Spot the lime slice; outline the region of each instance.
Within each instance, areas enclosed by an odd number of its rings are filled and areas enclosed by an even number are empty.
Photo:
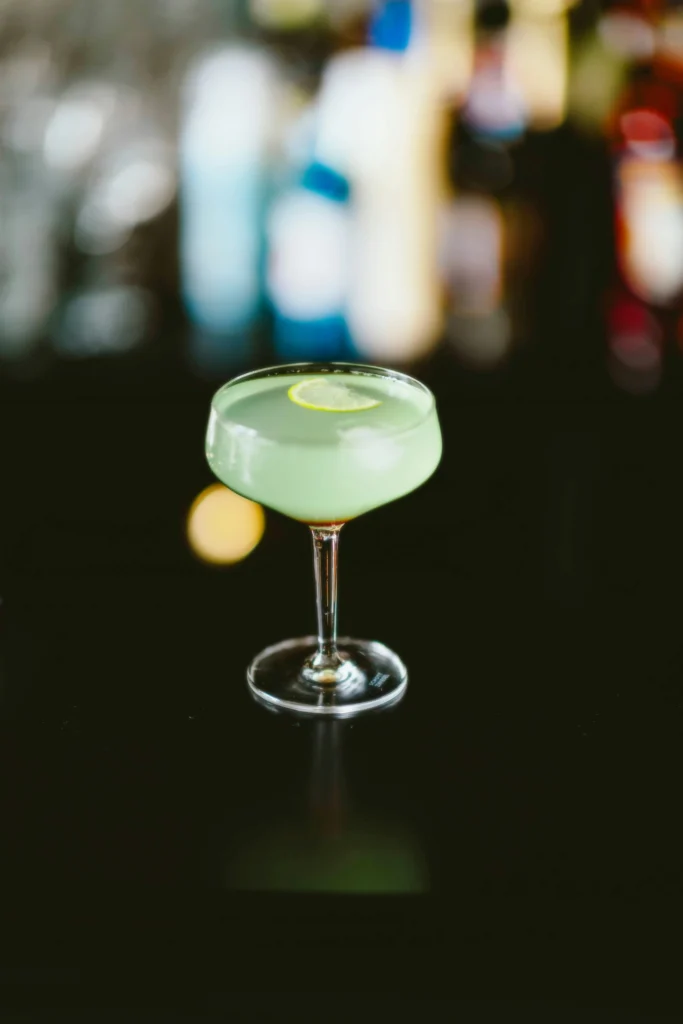
[[[380,405],[381,401],[373,398],[343,384],[332,381],[328,378],[315,378],[302,381],[291,386],[288,390],[288,397],[298,405],[304,408],[318,411],[335,412],[354,412],[372,409]]]

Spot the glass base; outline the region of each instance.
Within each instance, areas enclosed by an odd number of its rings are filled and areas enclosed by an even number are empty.
[[[385,706],[398,701],[405,691],[408,681],[406,668],[396,654],[379,642],[340,638],[337,643],[339,655],[344,663],[337,682],[319,683],[311,681],[307,667],[317,650],[317,637],[309,636],[282,642],[267,648],[256,657],[249,667],[247,677],[250,689],[257,700],[273,708],[305,714],[345,717]]]

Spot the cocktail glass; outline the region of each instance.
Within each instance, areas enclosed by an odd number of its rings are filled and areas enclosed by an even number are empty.
[[[398,701],[407,684],[407,671],[399,657],[379,642],[337,636],[337,594],[338,544],[341,527],[349,520],[411,492],[430,477],[440,461],[442,444],[434,397],[427,387],[403,373],[359,364],[288,364],[245,374],[224,385],[213,397],[206,441],[206,455],[213,472],[229,489],[310,526],[313,541],[318,634],[270,645],[253,660],[246,675],[256,698],[276,708],[321,715],[346,716]]]

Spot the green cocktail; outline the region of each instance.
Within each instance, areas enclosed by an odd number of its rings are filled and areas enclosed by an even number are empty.
[[[257,656],[247,675],[254,694],[272,704],[301,711],[346,715],[397,699],[408,681],[403,663],[379,643],[336,639],[336,588],[338,535],[343,523],[414,490],[434,473],[441,456],[441,435],[433,396],[425,386],[405,375],[378,368],[347,364],[299,365],[268,369],[245,375],[225,385],[213,398],[206,442],[207,459],[215,475],[233,491],[312,526],[318,599],[318,637],[281,643]]]
[[[323,380],[320,376],[286,374],[249,379],[221,390],[214,399],[207,441],[207,458],[216,476],[235,492],[307,523],[342,523],[414,490],[434,472],[441,454],[441,438],[432,394],[397,377],[357,372],[335,375],[331,389],[344,400],[342,389],[367,401],[368,407],[352,411],[336,411],[299,404],[289,394],[298,384]],[[317,392],[326,401],[324,385]]]

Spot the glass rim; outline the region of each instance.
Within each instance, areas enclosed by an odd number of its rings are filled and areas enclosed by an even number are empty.
[[[263,377],[276,377],[290,374],[325,373],[357,373],[361,375],[392,378],[420,391],[430,399],[430,406],[420,422],[432,412],[436,404],[434,393],[423,382],[401,371],[369,364],[335,361],[327,362],[305,362],[282,364],[264,367],[241,374],[222,385],[212,396],[211,406],[220,417],[220,413],[215,404],[217,398],[229,389],[241,383]]]

